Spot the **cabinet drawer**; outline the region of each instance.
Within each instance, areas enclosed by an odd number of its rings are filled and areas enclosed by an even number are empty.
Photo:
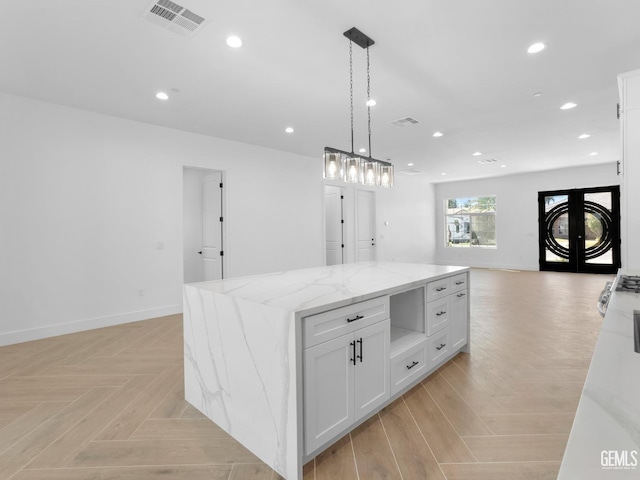
[[[449,293],[452,293],[467,289],[467,272],[462,274],[456,275],[449,278]]]
[[[449,278],[445,278],[440,280],[427,283],[427,303],[440,298],[444,297],[449,294]]]
[[[431,336],[449,325],[449,296],[432,301],[428,304],[427,313],[427,335]]]
[[[429,369],[435,368],[443,362],[447,356],[450,350],[449,343],[449,328],[447,327],[428,339],[429,345],[428,349],[429,355]]]
[[[412,382],[428,370],[428,345],[427,338],[417,345],[391,359],[391,395],[394,395]]]
[[[389,318],[389,296],[383,296],[314,315],[303,318],[304,347],[307,348],[352,332],[358,329]]]

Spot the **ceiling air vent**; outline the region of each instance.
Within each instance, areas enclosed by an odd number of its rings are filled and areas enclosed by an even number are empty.
[[[190,38],[194,36],[206,23],[205,19],[182,6],[168,0],[154,0],[145,10],[143,14],[143,18],[153,23],[171,31]]]
[[[390,122],[393,126],[402,127],[409,125],[412,125],[420,123],[420,122],[410,117],[406,117]]]
[[[488,158],[490,159],[486,159],[478,160],[478,163],[485,165],[486,164],[492,164],[498,162],[498,160],[494,158]]]

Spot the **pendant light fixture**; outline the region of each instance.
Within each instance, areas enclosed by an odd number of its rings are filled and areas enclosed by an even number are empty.
[[[349,40],[350,94],[351,153],[341,150],[325,146],[324,159],[324,178],[331,180],[342,180],[347,183],[358,183],[368,186],[379,186],[389,188],[393,186],[393,166],[390,162],[374,159],[371,155],[371,107],[376,104],[370,95],[370,70],[369,47],[375,43],[371,38],[354,27],[343,33]],[[367,108],[368,132],[368,157],[354,154],[354,126],[353,103],[353,54],[352,47],[354,43],[366,50],[367,66],[367,99],[366,104]]]

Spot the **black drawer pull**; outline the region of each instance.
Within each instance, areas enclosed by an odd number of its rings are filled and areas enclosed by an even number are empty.
[[[410,365],[408,365],[405,367],[409,370],[413,368],[414,366],[418,365],[419,362],[415,361]]]
[[[349,360],[353,362],[353,365],[356,365],[356,342],[354,341],[352,342],[350,342],[350,346],[353,347],[353,358],[352,358]]]
[[[464,281],[458,281],[457,280],[456,285],[461,285],[465,283]]]
[[[435,348],[437,349],[435,350],[440,350],[446,346],[446,344],[440,344],[440,346]]]
[[[466,295],[465,293],[460,293],[456,296],[458,297],[462,297]]]
[[[446,314],[446,311],[441,311],[437,313],[436,312],[436,316],[440,316]]]
[[[360,355],[357,356],[361,363],[363,362],[363,340],[361,337],[358,341],[357,339],[357,343],[359,343],[360,349]],[[355,349],[354,350],[355,352]]]
[[[437,293],[438,292],[446,290],[448,288],[445,286],[437,288],[436,289]]]
[[[347,318],[347,322],[350,323],[364,318],[364,316],[358,315],[356,317],[349,319],[351,318]]]

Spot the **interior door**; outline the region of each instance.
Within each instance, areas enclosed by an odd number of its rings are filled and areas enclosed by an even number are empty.
[[[357,190],[357,200],[356,204],[357,222],[357,238],[356,261],[360,262],[376,260],[375,239],[375,195],[373,191],[363,190]]]
[[[344,196],[341,188],[336,186],[325,185],[325,234],[326,256],[326,265],[334,265],[344,263],[344,207],[343,209]]]
[[[204,277],[204,281],[221,279],[223,275],[222,266],[222,186],[221,171],[203,176],[202,181],[202,247],[201,252],[203,264]]]
[[[539,192],[539,230],[540,270],[563,271],[585,273],[616,273],[620,265],[620,193],[619,186],[544,192]]]

